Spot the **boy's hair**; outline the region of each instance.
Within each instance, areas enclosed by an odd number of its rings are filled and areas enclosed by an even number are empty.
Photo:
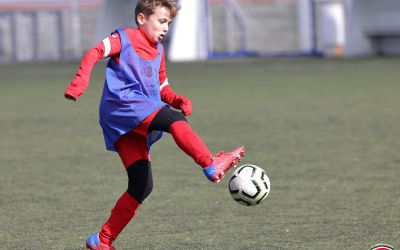
[[[137,16],[140,13],[144,14],[147,17],[153,14],[156,7],[160,7],[158,6],[164,7],[170,11],[172,20],[177,14],[180,9],[180,5],[175,2],[177,1],[173,0],[139,0],[136,6],[135,11],[135,21],[138,26]]]

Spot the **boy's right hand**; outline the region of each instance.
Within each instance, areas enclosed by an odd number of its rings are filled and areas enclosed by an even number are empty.
[[[84,90],[83,88],[83,91],[81,85],[83,85],[81,82],[81,81],[74,79],[65,90],[64,95],[65,98],[69,100],[77,101],[78,97],[83,94]]]
[[[89,82],[89,78],[84,78],[80,76],[77,74],[67,87],[64,92],[64,97],[69,100],[77,101],[77,100],[85,91],[87,87]]]
[[[76,100],[72,95],[65,93],[64,96],[66,99],[76,101]]]

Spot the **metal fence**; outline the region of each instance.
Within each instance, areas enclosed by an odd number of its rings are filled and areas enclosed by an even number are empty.
[[[90,1],[55,1],[38,4],[33,2],[15,3],[0,3],[0,61],[5,62],[47,61],[70,60],[81,57],[83,52],[92,46],[96,37],[98,29],[98,18],[100,7],[100,0],[92,0]]]

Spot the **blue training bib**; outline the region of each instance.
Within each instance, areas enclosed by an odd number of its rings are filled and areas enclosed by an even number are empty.
[[[102,128],[107,150],[116,151],[114,145],[120,137],[133,129],[142,122],[145,118],[158,109],[166,105],[160,98],[160,92],[159,71],[163,46],[159,43],[157,46],[158,54],[154,60],[148,61],[143,59],[138,56],[125,32],[121,29],[116,30],[120,34],[121,44],[121,48],[119,65],[111,58],[106,67],[106,77],[102,96],[99,109],[100,121],[99,121]],[[160,131],[156,134],[150,134],[148,139],[149,145],[161,137]]]

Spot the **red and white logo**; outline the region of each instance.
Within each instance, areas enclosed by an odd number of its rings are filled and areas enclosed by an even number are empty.
[[[392,246],[388,244],[378,244],[373,246],[372,245],[371,250],[394,250],[393,246]]]

